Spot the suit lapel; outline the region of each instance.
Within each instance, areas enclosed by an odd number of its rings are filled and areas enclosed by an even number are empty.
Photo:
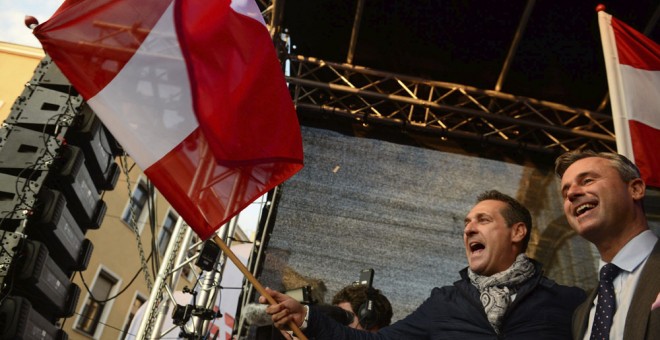
[[[647,329],[660,328],[659,320],[655,320],[660,312],[656,310],[654,320],[651,320],[651,305],[660,291],[660,241],[658,241],[643,268],[629,308],[624,331],[624,339],[645,339]],[[649,321],[653,321],[650,326]]]
[[[573,332],[573,339],[583,339],[585,334],[588,330],[587,329],[590,311],[594,304],[593,301],[595,300],[597,293],[597,289],[593,288],[585,301],[579,306],[575,309],[573,316],[572,324]]]

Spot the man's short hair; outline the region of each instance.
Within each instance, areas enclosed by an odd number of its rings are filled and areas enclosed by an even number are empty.
[[[596,157],[606,159],[610,161],[612,165],[617,171],[624,182],[628,182],[634,179],[641,177],[638,167],[626,157],[617,153],[607,152],[601,152],[597,153],[591,150],[575,150],[564,153],[555,160],[555,172],[560,179],[564,174],[568,167],[577,161],[585,158]]]
[[[345,287],[335,294],[332,300],[332,304],[335,305],[344,302],[350,303],[352,310],[357,314],[361,306],[366,303],[368,299],[367,294],[367,285],[350,285]],[[379,329],[390,325],[393,314],[392,307],[389,300],[376,288],[373,300],[375,314],[375,319],[372,327],[378,327]]]
[[[529,210],[515,199],[496,190],[490,190],[484,192],[477,197],[477,203],[486,200],[494,200],[506,203],[507,207],[501,212],[508,226],[510,227],[519,222],[524,223],[527,232],[525,238],[523,239],[521,253],[525,253],[531,236],[532,226],[532,218]]]

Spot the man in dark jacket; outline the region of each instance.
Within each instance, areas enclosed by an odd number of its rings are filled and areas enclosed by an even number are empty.
[[[290,320],[302,328],[305,334],[316,339],[535,339],[571,339],[571,317],[574,310],[586,297],[584,291],[578,288],[562,286],[543,276],[540,264],[524,256],[531,233],[532,222],[530,212],[513,198],[494,190],[485,192],[478,197],[477,203],[467,215],[464,221],[464,244],[469,265],[460,272],[461,279],[450,286],[433,289],[430,297],[409,316],[375,333],[369,333],[344,327],[315,311],[313,307],[303,306],[296,301],[274,291],[268,291],[278,303],[267,308],[276,326],[284,329]],[[260,300],[263,304],[267,300],[261,296]]]

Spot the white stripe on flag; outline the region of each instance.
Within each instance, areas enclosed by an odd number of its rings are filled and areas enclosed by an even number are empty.
[[[254,0],[232,0],[230,6],[236,13],[239,13],[252,18],[261,23],[266,27],[267,26],[262,15],[258,6]]]
[[[628,114],[628,119],[632,119],[654,128],[660,130],[660,115],[658,111],[660,108],[660,96],[658,96],[658,89],[660,89],[660,71],[653,71],[638,69],[628,65],[620,65],[623,87],[626,91],[626,97],[622,104],[626,107],[624,113]]]
[[[187,68],[179,46],[174,26],[173,9],[173,1],[139,48],[111,82],[88,102],[114,136],[120,140],[128,153],[142,169],[146,169],[157,161],[179,144],[193,131],[199,126],[193,111]]]

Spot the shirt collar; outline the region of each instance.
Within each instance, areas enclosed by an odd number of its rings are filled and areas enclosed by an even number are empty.
[[[650,230],[646,230],[635,237],[631,240],[617,253],[612,262],[620,268],[628,272],[632,272],[649,256],[652,251],[654,246],[658,239],[654,232]],[[599,262],[599,268],[607,263],[601,260]]]

